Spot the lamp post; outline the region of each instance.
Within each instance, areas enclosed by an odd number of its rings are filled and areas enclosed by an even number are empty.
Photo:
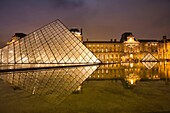
[[[167,50],[166,46],[167,48],[166,43],[166,36],[163,36],[163,60],[166,61],[167,56],[166,52]]]

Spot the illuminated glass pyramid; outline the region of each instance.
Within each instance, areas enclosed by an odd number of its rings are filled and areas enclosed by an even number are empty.
[[[73,35],[59,20],[56,20],[45,26],[33,32],[13,43],[4,47],[4,48],[0,49],[0,63],[16,64],[21,63],[25,64],[36,63],[53,63],[57,64],[78,63],[100,63],[100,62],[92,52],[87,49],[78,39],[78,38]]]
[[[141,61],[144,62],[157,62],[158,60],[150,53],[149,53],[145,55]]]

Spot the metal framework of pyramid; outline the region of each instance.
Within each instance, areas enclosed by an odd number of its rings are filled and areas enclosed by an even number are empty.
[[[159,60],[157,59],[150,53],[149,53],[145,55],[141,61],[144,62],[157,62]]]
[[[90,51],[79,41],[77,37],[76,37],[58,20],[56,20],[45,26],[33,32],[13,43],[4,47],[4,48],[0,49],[0,63],[3,64],[3,63],[8,64],[16,64],[23,63],[21,64],[40,63],[46,63],[65,64],[69,63],[70,64],[75,63],[73,64],[86,63],[100,63],[100,59],[99,61],[94,54]]]
[[[144,64],[146,68],[151,69],[158,63],[156,62],[142,62],[143,66]]]

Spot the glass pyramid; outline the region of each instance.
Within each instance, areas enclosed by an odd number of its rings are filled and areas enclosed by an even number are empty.
[[[150,53],[149,53],[145,55],[141,61],[144,62],[157,62],[158,60]]]
[[[0,49],[0,63],[16,64],[21,63],[27,64],[34,63],[55,63],[59,64],[76,63],[100,63],[100,62],[93,53],[86,48],[78,39],[78,38],[73,35],[59,20],[56,20],[45,26],[33,32],[13,43],[4,47],[4,48]]]
[[[12,87],[16,89],[18,88],[23,90],[33,95],[38,95],[43,98],[42,99],[47,101],[51,103],[59,104],[61,102],[68,96],[73,92],[80,86],[81,86],[84,81],[96,70],[98,66],[78,66],[80,67],[63,68],[59,68],[40,70],[22,71],[16,72],[0,73],[0,79],[1,79],[8,82]]]

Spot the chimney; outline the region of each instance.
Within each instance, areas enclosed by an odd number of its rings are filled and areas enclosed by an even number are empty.
[[[111,39],[110,41],[112,42],[114,40]]]
[[[117,42],[117,39],[114,39],[114,42]]]
[[[80,29],[81,35],[83,35],[83,31],[82,28]]]
[[[166,36],[164,34],[163,39],[164,40],[166,40]]]
[[[165,35],[163,37],[163,41],[164,43],[167,42],[167,39]]]

